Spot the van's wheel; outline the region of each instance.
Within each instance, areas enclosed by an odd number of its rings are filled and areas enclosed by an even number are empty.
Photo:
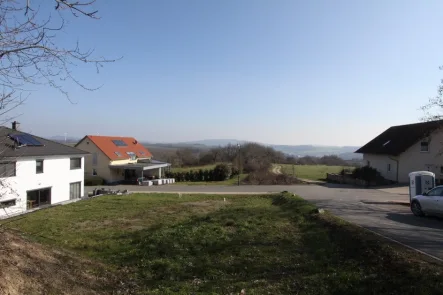
[[[421,217],[425,215],[424,214],[421,208],[421,206],[418,201],[413,201],[411,204],[411,210],[414,215],[417,216]]]

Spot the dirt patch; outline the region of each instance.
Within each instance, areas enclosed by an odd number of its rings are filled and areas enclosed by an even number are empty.
[[[27,294],[108,294],[112,293],[112,286],[117,284],[117,279],[102,265],[94,261],[79,258],[72,254],[59,251],[52,250],[22,237],[18,234],[14,232],[2,231],[0,239],[0,293],[12,295]]]

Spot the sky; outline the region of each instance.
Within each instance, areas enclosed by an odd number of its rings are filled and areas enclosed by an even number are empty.
[[[24,131],[47,137],[67,134],[69,138],[87,135],[135,136],[138,140],[153,142],[177,142],[207,139],[234,139],[276,144],[300,144],[361,146],[390,126],[418,122],[423,115],[420,107],[436,94],[443,72],[438,69],[443,63],[443,1],[375,0],[371,1],[225,0],[151,0],[99,0],[94,4],[101,20],[91,20],[83,17],[71,18],[63,32],[57,37],[61,45],[72,46],[78,40],[82,49],[94,48],[94,55],[122,59],[105,65],[98,74],[94,66],[82,64],[73,69],[76,78],[91,88],[101,86],[97,91],[87,91],[75,85],[66,86],[73,104],[56,90],[46,87],[35,87],[25,104],[13,112]]]

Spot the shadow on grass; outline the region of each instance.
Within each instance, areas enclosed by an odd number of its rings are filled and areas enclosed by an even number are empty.
[[[266,205],[262,203],[239,206],[232,206],[170,226],[161,226],[125,234],[123,238],[132,240],[130,250],[115,256],[113,262],[122,266],[134,267],[137,279],[145,292],[186,293],[194,292],[227,294],[245,289],[251,294],[415,294],[441,294],[443,281],[437,271],[423,272],[427,267],[430,271],[433,266],[424,265],[418,258],[412,262],[405,249],[402,253],[390,245],[381,242],[379,238],[347,223],[343,223],[328,215],[314,214],[314,207],[300,198],[282,195],[262,198],[269,201]]]

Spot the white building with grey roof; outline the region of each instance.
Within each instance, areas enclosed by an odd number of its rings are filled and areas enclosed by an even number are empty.
[[[84,196],[84,158],[88,153],[82,150],[19,131],[19,122],[12,122],[12,128],[0,126],[0,219],[23,213],[29,210],[33,210],[78,199]]]

